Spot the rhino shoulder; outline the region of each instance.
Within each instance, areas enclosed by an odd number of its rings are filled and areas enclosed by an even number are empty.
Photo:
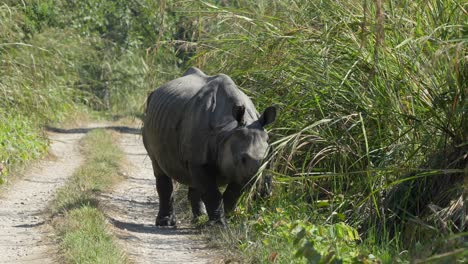
[[[211,141],[215,138],[219,128],[233,120],[231,116],[225,114],[224,108],[229,101],[224,92],[224,81],[222,77],[218,76],[211,76],[207,82],[188,103],[184,111],[187,114],[183,116],[181,124],[180,145],[180,155],[183,160],[191,164],[197,164],[199,165],[209,163],[210,157],[213,150],[213,145]]]
[[[219,74],[212,77],[217,80],[218,87],[217,96],[218,101],[222,102],[221,107],[223,110],[223,116],[231,115],[233,107],[240,107],[245,108],[245,115],[243,119],[248,123],[250,123],[258,119],[259,115],[251,99],[240,89],[237,86],[234,82],[228,75],[223,74]]]

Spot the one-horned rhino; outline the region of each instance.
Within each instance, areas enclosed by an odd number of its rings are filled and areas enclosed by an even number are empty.
[[[188,197],[190,201],[194,219],[205,213],[205,207],[211,222],[226,225],[225,213],[233,210],[244,186],[248,183],[257,172],[266,154],[268,146],[268,136],[263,127],[274,121],[276,117],[276,110],[273,106],[266,108],[262,115],[257,112],[251,100],[235,84],[231,78],[223,74],[212,76],[206,75],[200,70],[192,66],[183,76],[167,83],[153,91],[148,98],[143,130],[143,142],[151,160],[156,180],[156,188],[160,199],[159,210],[156,220],[156,226],[172,226],[176,224],[173,208],[173,185],[171,179],[189,186]],[[228,185],[222,195],[218,188],[223,185]]]

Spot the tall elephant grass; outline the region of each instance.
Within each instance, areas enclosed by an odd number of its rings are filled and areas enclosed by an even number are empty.
[[[280,109],[279,120],[271,131],[273,138],[273,153],[267,173],[273,173],[276,184],[276,194],[267,204],[269,208],[286,207],[293,216],[299,208],[305,212],[296,218],[307,222],[331,224],[343,221],[360,230],[365,240],[392,245],[395,252],[411,249],[412,258],[420,258],[452,250],[449,246],[434,250],[424,246],[416,251],[414,246],[436,243],[441,236],[464,230],[463,206],[458,205],[451,214],[437,220],[436,216],[462,198],[463,178],[466,168],[466,147],[467,37],[466,6],[459,1],[355,1],[318,1],[290,0],[286,1],[238,1],[216,5],[205,2],[194,2],[181,11],[195,21],[193,41],[197,41],[196,54],[188,64],[198,65],[209,73],[223,72],[230,75],[254,100],[261,108],[275,103]]]
[[[140,117],[143,113],[146,105],[146,99],[150,92],[169,80],[176,78],[179,74],[179,69],[176,64],[176,58],[173,49],[161,47],[163,48],[152,50],[145,56],[136,51],[128,50],[116,60],[112,62],[108,62],[109,76],[109,80],[107,81],[109,94],[109,109],[112,114],[120,116],[124,115]]]

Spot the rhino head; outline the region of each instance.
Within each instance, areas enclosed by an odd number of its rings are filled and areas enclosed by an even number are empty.
[[[263,128],[274,121],[276,117],[276,107],[268,107],[258,119],[248,124],[244,123],[243,119],[245,112],[245,107],[241,106],[234,106],[232,113],[238,125],[231,130],[221,146],[218,164],[222,174],[226,176],[229,180],[242,185],[246,184],[258,171],[267,153],[269,145],[268,142],[268,134]]]

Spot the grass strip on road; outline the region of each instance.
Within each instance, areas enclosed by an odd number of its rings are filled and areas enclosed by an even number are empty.
[[[110,230],[106,218],[98,206],[97,193],[109,188],[122,178],[119,173],[124,155],[121,149],[114,144],[116,135],[102,129],[90,131],[81,141],[82,151],[85,158],[83,165],[77,170],[67,184],[59,190],[51,206],[51,211],[55,217],[52,223],[60,242],[61,256],[66,263],[128,263],[127,259],[123,251],[116,245],[114,237]]]

